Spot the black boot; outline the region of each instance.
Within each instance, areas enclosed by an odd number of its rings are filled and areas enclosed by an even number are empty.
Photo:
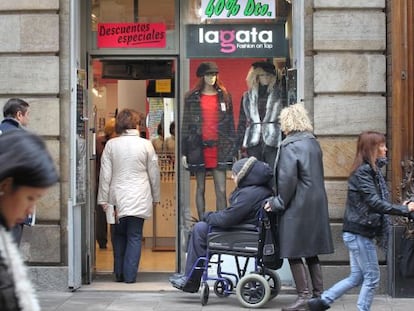
[[[309,264],[308,262],[308,266],[312,284],[313,289],[312,290],[312,298],[320,298],[323,291],[323,280],[321,267],[319,263],[315,263]]]
[[[298,294],[297,300],[292,304],[286,307],[282,308],[282,311],[303,311],[307,310],[307,304],[309,297],[308,281],[305,266],[301,260],[289,260],[291,270],[296,286],[296,290]]]
[[[313,298],[308,301],[308,309],[311,311],[322,311],[326,310],[330,308],[331,307],[322,300],[323,299],[317,298]]]

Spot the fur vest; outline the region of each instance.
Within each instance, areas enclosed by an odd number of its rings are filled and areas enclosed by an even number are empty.
[[[0,225],[0,291],[1,311],[13,311],[17,310],[28,311],[38,311],[40,308],[34,289],[27,274],[26,268],[16,245],[13,241],[10,233],[6,231],[4,227]]]
[[[268,94],[267,98],[265,115],[262,121],[260,119],[258,105],[259,96],[257,87],[244,93],[242,101],[242,106],[240,118],[240,125],[239,129],[245,127],[240,134],[244,134],[242,146],[246,148],[253,147],[259,144],[261,140],[268,146],[277,147],[281,140],[281,133],[278,120],[279,115],[282,108],[282,101],[279,90],[275,89],[272,93]]]

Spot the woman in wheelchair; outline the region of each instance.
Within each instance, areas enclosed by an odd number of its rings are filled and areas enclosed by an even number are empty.
[[[202,220],[194,225],[188,244],[186,267],[185,268],[185,274],[175,274],[169,278],[172,285],[177,288],[189,292],[197,292],[200,286],[200,281],[203,273],[203,269],[194,269],[195,264],[200,267],[204,266],[204,262],[198,259],[207,255],[207,238],[209,227],[227,228],[238,225],[247,224],[251,224],[258,225],[259,214],[267,198],[272,197],[272,170],[267,163],[259,161],[254,157],[249,157],[237,161],[233,164],[232,171],[232,177],[236,186],[229,199],[230,204],[226,209],[214,212],[206,212]]]

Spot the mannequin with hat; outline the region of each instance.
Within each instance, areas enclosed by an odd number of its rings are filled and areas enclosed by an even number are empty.
[[[284,105],[284,102],[281,90],[277,80],[277,76],[275,67],[271,61],[259,61],[252,64],[246,78],[248,89],[243,95],[241,105],[238,127],[238,146],[241,146],[242,156],[254,156],[258,159],[267,163],[273,168],[278,146],[281,141],[281,133],[278,121],[279,114]]]
[[[216,200],[216,210],[225,209],[227,203],[226,196],[226,170],[230,169],[236,152],[235,133],[231,95],[229,94],[218,76],[219,70],[215,62],[202,62],[197,68],[196,73],[198,80],[194,88],[187,93],[185,97],[182,125],[182,141],[181,145],[183,166],[196,176],[196,206],[199,219],[202,219],[205,209],[205,179],[207,171],[211,172],[214,181]]]

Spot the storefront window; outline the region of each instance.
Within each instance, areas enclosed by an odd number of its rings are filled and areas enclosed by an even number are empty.
[[[151,0],[91,0],[91,25],[94,39],[106,29],[108,31],[109,28],[99,28],[99,25],[108,24],[114,25],[125,24],[143,24],[156,25],[157,31],[161,27],[163,32],[165,31],[166,41],[165,46],[150,45],[144,46],[140,43],[135,42],[131,40],[128,42],[130,46],[121,45],[122,48],[128,47],[137,48],[145,47],[152,48],[175,49],[175,44],[174,35],[176,30],[175,19],[176,15],[175,4],[176,0],[159,0],[155,1]],[[112,32],[117,32],[114,27],[110,28]],[[133,33],[132,35],[142,32],[142,26],[140,31]],[[95,44],[99,49],[99,42]],[[110,46],[115,49],[118,46]]]
[[[265,0],[261,1],[247,0],[230,1],[222,0],[188,0],[182,12],[184,19],[184,67],[188,74],[183,90],[186,94],[180,107],[181,123],[180,135],[182,163],[186,173],[181,176],[180,184],[185,193],[181,193],[181,203],[180,226],[183,230],[182,235],[191,228],[194,220],[201,220],[205,211],[219,211],[231,205],[231,192],[236,188],[232,178],[231,168],[234,161],[252,155],[273,167],[281,134],[278,124],[278,115],[283,107],[287,105],[287,73],[290,68],[289,44],[291,37],[289,24],[291,13],[290,4],[284,0]],[[182,253],[182,262],[186,257]]]

